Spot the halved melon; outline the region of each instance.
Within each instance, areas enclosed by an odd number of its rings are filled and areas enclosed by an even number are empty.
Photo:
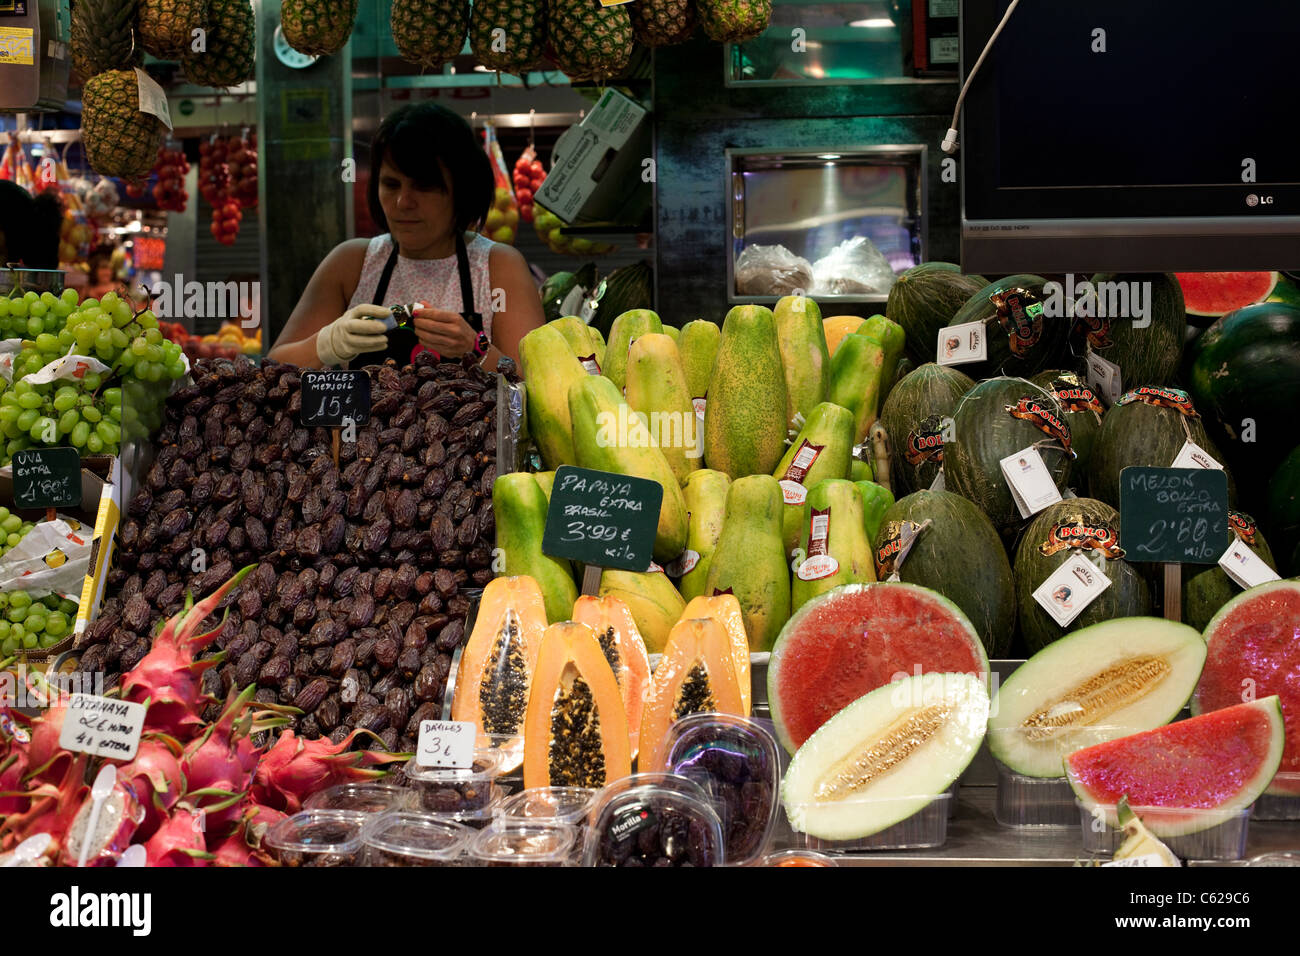
[[[1125,795],[1135,811],[1142,813],[1146,827],[1157,836],[1172,836],[1202,831],[1221,824],[1250,806],[1267,788],[1283,758],[1284,726],[1279,697],[1273,696],[1209,713],[1077,751],[1066,758],[1067,777],[1080,803],[1113,828],[1118,825],[1117,806]]]
[[[570,621],[553,624],[545,630],[529,695],[526,720],[523,777],[525,788],[564,786],[598,789],[631,773],[629,738],[622,694],[595,630],[582,623]]]
[[[877,689],[848,705],[813,733],[795,753],[785,778],[781,796],[792,828],[823,840],[857,839],[877,833],[917,813],[949,788],[973,759],[984,736],[990,706],[984,678],[962,673],[932,673],[916,675]]]
[[[1112,860],[1137,859],[1144,857],[1156,860],[1149,865],[1165,867],[1181,867],[1180,862],[1168,847],[1152,834],[1143,824],[1142,820],[1131,810],[1126,797],[1122,797],[1118,805],[1118,822],[1125,832],[1126,838],[1113,854]]]
[[[847,705],[898,677],[930,672],[967,672],[987,679],[989,665],[982,642],[967,616],[952,602],[927,587],[896,582],[842,586],[808,601],[786,622],[774,646],[768,666],[768,699],[778,739],[792,754],[818,728]]]
[[[1016,773],[1033,777],[1063,777],[1065,756],[1082,748],[1164,725],[1175,719],[1194,691],[1206,654],[1205,643],[1193,628],[1163,619],[1136,617],[1098,623],[1067,635],[1038,652],[1012,674],[994,697],[988,731],[989,748],[994,757]]]
[[[481,596],[475,624],[461,657],[452,705],[452,720],[472,722],[478,727],[480,748],[498,746],[503,755],[502,774],[518,767],[523,755],[523,733],[529,688],[547,620],[543,595],[537,582],[528,575],[494,578],[487,584]]]
[[[680,620],[672,629],[662,657],[654,673],[642,723],[638,762],[638,772],[656,772],[665,770],[665,737],[670,726],[679,719],[692,714],[714,712],[744,716],[742,700],[736,679],[730,636],[722,624],[711,618]]]
[[[752,708],[752,691],[749,642],[739,601],[733,593],[710,596],[699,596],[689,601],[682,615],[683,620],[711,618],[723,625],[729,635],[737,682],[743,706],[744,716],[749,716]]]
[[[629,609],[624,601],[612,596],[601,597],[586,595],[578,597],[573,610],[573,620],[592,628],[617,682],[623,699],[629,734],[629,743],[632,758],[636,756],[645,700],[649,685],[651,672],[645,645]]]

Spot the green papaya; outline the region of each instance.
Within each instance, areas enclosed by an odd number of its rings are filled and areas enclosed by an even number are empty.
[[[785,381],[773,313],[763,306],[745,305],[732,308],[725,318],[708,390],[708,410],[705,417],[705,459],[707,467],[727,473],[733,480],[750,475],[770,475],[784,453],[787,434]]]
[[[866,337],[882,347],[883,354],[881,395],[877,403],[877,409],[882,404],[884,395],[897,379],[899,363],[903,359],[906,339],[905,332],[902,325],[892,321],[885,316],[877,314],[870,317],[853,333]]]
[[[606,344],[605,339],[601,331],[593,325],[588,325],[587,327],[599,365],[603,370],[606,352]]]
[[[541,472],[533,473],[533,477],[541,488],[547,499],[548,503],[551,497],[555,475],[554,471]]]
[[[820,308],[813,300],[802,296],[787,296],[780,299],[773,310],[787,391],[787,423],[791,429],[797,428],[795,416],[800,413],[806,421],[816,406],[826,400],[831,364]]]
[[[645,416],[652,437],[663,454],[680,484],[694,471],[700,468],[703,449],[703,430],[690,399],[677,347],[670,336],[651,333],[638,338],[629,351],[627,374],[626,398],[631,408]]]
[[[792,579],[790,609],[792,614],[808,600],[841,585],[875,582],[876,578],[871,540],[867,537],[861,492],[853,482],[840,479],[827,479],[816,484],[809,491],[803,509],[799,545],[802,559]]]
[[[693,400],[705,400],[721,333],[719,326],[708,320],[695,320],[683,325],[678,345],[689,392]]]
[[[634,309],[621,314],[614,319],[610,331],[606,353],[606,361],[602,363],[602,373],[621,390],[625,388],[628,352],[633,341],[639,336],[651,333],[663,334],[663,325],[658,315],[649,309]]]
[[[739,601],[752,651],[769,651],[790,615],[790,574],[781,534],[782,500],[780,486],[769,474],[744,476],[734,480],[728,492],[723,526],[706,581],[705,594],[733,593]]]
[[[601,376],[585,376],[570,387],[569,398],[577,463],[581,467],[655,480],[664,488],[653,555],[657,561],[668,562],[678,557],[686,545],[687,521],[685,505],[680,486],[662,451],[653,445],[648,429],[611,381]]]
[[[600,367],[588,328],[585,322],[578,316],[564,316],[546,324],[561,333],[588,374],[600,374]]]
[[[865,531],[869,542],[875,542],[886,512],[895,502],[895,498],[890,490],[872,481],[855,481],[862,499]]]
[[[648,653],[662,653],[673,625],[677,623],[685,609],[685,602],[674,587],[664,571],[633,572],[615,569],[603,569],[597,594],[601,597],[614,596],[622,600],[627,606],[639,631]]]
[[[548,500],[534,475],[522,471],[498,476],[493,485],[493,511],[496,518],[496,535],[499,564],[494,567],[500,575],[528,575],[536,580],[542,592],[549,624],[569,620],[577,597],[577,591],[570,561],[543,555],[542,548]]]
[[[861,481],[872,481],[874,478],[874,471],[870,462],[855,457],[851,459],[849,479],[856,482]]]
[[[732,481],[724,473],[709,469],[701,469],[691,473],[683,487],[683,494],[688,513],[688,529],[686,554],[694,564],[681,573],[678,588],[683,598],[687,601],[704,595],[708,572],[723,526],[727,493]]]
[[[591,376],[578,360],[564,335],[555,327],[545,325],[528,332],[519,342],[520,368],[527,390],[527,413],[529,430],[547,469],[554,470],[563,464],[576,464],[568,397],[571,384]]]
[[[664,325],[663,333],[669,336],[675,343],[679,343],[680,330],[676,327]]]
[[[808,490],[825,479],[848,479],[852,457],[854,420],[851,412],[840,406],[823,401],[810,410],[807,421],[772,474],[781,484],[783,499],[782,537],[788,558],[793,556],[801,533]]]
[[[830,385],[827,400],[845,407],[853,413],[855,421],[855,443],[863,442],[877,417],[884,367],[884,347],[866,336],[851,334],[844,337],[832,360]]]

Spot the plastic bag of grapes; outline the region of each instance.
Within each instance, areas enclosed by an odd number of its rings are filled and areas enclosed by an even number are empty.
[[[75,518],[61,515],[52,521],[42,521],[26,527],[19,516],[8,513],[8,509],[0,507],[0,531],[18,525],[18,532],[5,531],[7,546],[17,533],[18,539],[0,558],[0,592],[21,591],[43,594],[53,592],[71,598],[79,597],[88,567],[92,547],[87,529]]]

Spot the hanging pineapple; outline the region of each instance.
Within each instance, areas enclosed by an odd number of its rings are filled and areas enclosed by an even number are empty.
[[[138,9],[138,0],[78,0],[71,13],[71,53],[74,69],[83,80],[116,66],[134,67],[143,64],[143,48],[139,43],[135,27]]]
[[[393,0],[390,22],[394,41],[402,58],[425,69],[436,68],[458,55],[464,47],[470,20],[470,6],[468,0]]]
[[[694,32],[698,23],[695,12],[695,0],[637,0],[629,6],[635,39],[649,48],[684,43]]]
[[[281,9],[281,30],[286,41],[294,49],[301,53],[314,56],[332,55],[339,52],[348,42],[357,16],[358,0],[284,0]]]
[[[254,11],[248,0],[211,0],[205,47],[202,51],[187,50],[182,59],[187,78],[195,84],[218,88],[225,88],[240,85],[253,77],[256,40]]]
[[[631,18],[626,5],[603,7],[599,0],[548,0],[546,20],[548,39],[559,67],[572,81],[602,80],[619,74],[626,68],[631,57],[634,43]]]
[[[178,60],[190,49],[195,37],[194,30],[207,28],[208,0],[139,0],[138,25],[139,33],[144,49],[159,59]]]
[[[473,54],[479,63],[491,69],[512,74],[521,74],[538,65],[543,58],[546,33],[544,0],[475,0],[470,23],[470,41]]]
[[[740,43],[756,38],[768,28],[772,14],[772,0],[697,0],[697,10],[700,22],[706,35],[716,42]]]

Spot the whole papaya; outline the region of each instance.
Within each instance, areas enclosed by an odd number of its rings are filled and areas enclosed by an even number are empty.
[[[754,474],[769,476],[784,453],[787,434],[787,392],[773,313],[762,306],[744,305],[730,309],[725,319],[708,390],[708,407],[705,419],[705,459],[707,467],[727,473],[733,480]]]
[[[569,620],[577,592],[570,561],[547,556],[541,551],[549,499],[532,473],[516,472],[497,477],[493,486],[493,508],[496,518],[496,525],[498,573],[511,576],[528,575],[536,581],[542,592],[549,623]]]
[[[769,651],[790,615],[790,574],[782,538],[782,497],[777,480],[764,473],[734,480],[728,492],[723,527],[706,581],[706,594],[732,593],[739,599],[752,650]]]

